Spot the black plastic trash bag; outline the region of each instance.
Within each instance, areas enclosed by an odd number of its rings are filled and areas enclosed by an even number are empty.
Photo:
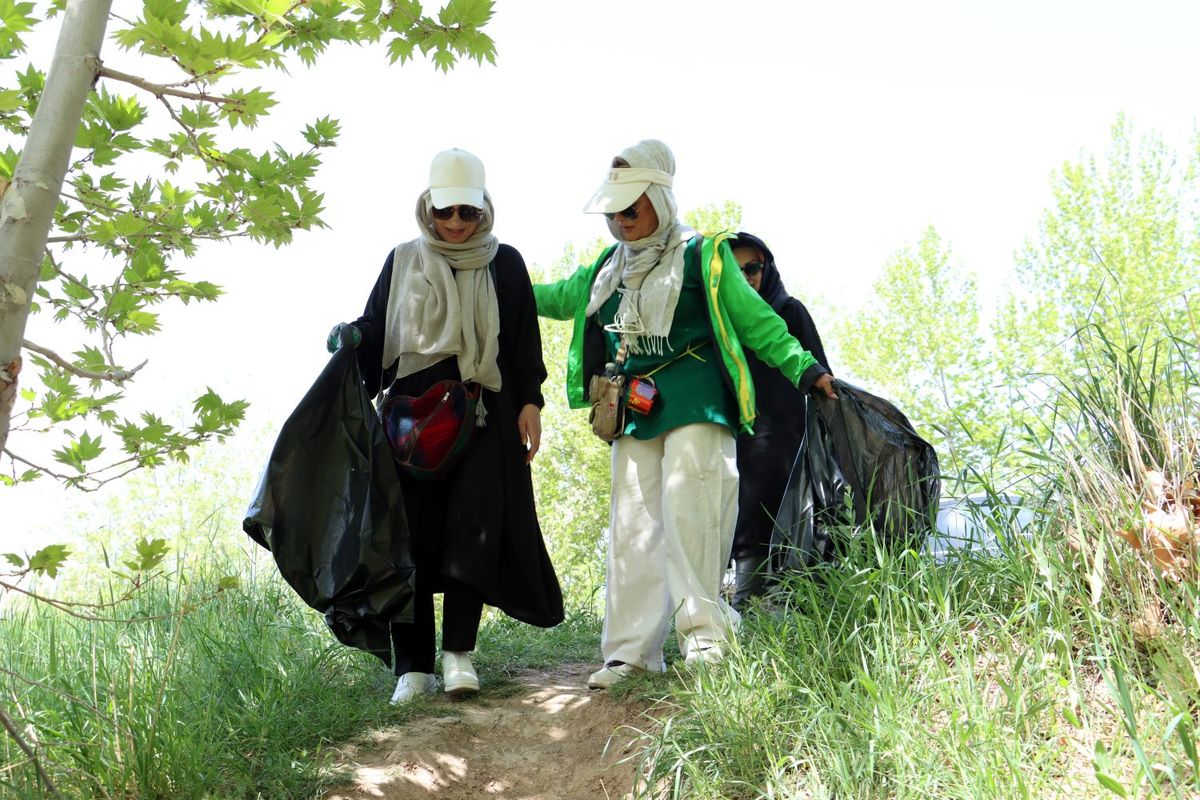
[[[414,569],[400,483],[383,429],[364,388],[354,350],[344,348],[336,353],[284,424],[243,523],[244,532],[271,551],[283,577],[307,604],[324,614],[328,627],[340,642],[372,653],[391,665],[390,621],[411,622]]]
[[[892,403],[841,380],[836,385],[839,401],[809,394],[804,398],[805,431],[773,529],[770,553],[771,572],[779,574],[833,559],[836,555],[830,528],[840,525],[870,523],[888,545],[918,547],[931,528],[942,491],[936,453]]]
[[[804,431],[775,521],[770,547],[770,573],[779,574],[832,559],[833,547],[830,531],[831,526],[853,522],[852,511],[847,505],[850,491],[834,455],[830,438],[813,399],[806,395],[801,402],[805,422]]]

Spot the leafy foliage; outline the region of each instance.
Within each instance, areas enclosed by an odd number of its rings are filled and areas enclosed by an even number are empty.
[[[736,232],[741,228],[742,220],[742,208],[739,203],[728,200],[720,204],[714,203],[691,210],[683,215],[683,221],[702,235],[709,236],[722,232]]]
[[[13,2],[13,0],[0,0],[0,59],[9,59],[24,51],[25,47],[20,35],[31,30],[36,23],[36,19],[31,13],[34,9],[34,4],[27,2]]]
[[[1087,377],[1086,363],[1094,356],[1082,342],[1103,340],[1113,353],[1146,353],[1142,379],[1149,380],[1168,352],[1179,347],[1164,331],[1195,330],[1194,292],[1200,278],[1200,151],[1184,167],[1158,136],[1135,137],[1132,125],[1121,116],[1112,127],[1110,151],[1101,159],[1089,157],[1065,165],[1053,179],[1054,205],[1045,212],[1037,239],[1028,241],[1016,259],[1017,291],[986,307],[974,279],[952,260],[950,250],[931,227],[914,249],[905,249],[889,261],[874,288],[872,304],[841,322],[833,335],[847,373],[895,399],[918,426],[927,425],[942,456],[965,477],[988,469],[998,476],[1018,466],[1030,439],[1071,433],[1056,430],[1048,400],[1059,387]],[[1187,359],[1174,359],[1175,369],[1183,369]]]
[[[243,238],[280,248],[292,242],[296,232],[322,227],[323,196],[315,186],[323,150],[338,143],[339,122],[322,115],[299,131],[295,144],[277,143],[267,149],[246,145],[242,130],[261,126],[277,103],[271,92],[251,83],[256,69],[286,70],[296,58],[310,67],[334,45],[386,42],[392,60],[406,61],[418,51],[445,71],[464,58],[495,63],[495,44],[482,30],[493,14],[492,0],[450,0],[432,15],[418,2],[255,0],[145,0],[136,19],[112,18],[110,40],[141,63],[177,72],[177,80],[159,85],[108,66],[121,60],[110,55],[81,118],[72,159],[43,257],[32,312],[76,327],[87,340],[67,357],[36,349],[30,357],[39,381],[26,369],[21,406],[13,416],[3,483],[10,486],[48,474],[69,485],[89,490],[138,468],[186,458],[189,447],[231,433],[244,416],[245,402],[224,400],[209,390],[194,402],[195,420],[181,425],[147,409],[126,416],[121,404],[126,384],[142,367],[118,352],[133,347],[139,337],[160,335],[162,306],[217,301],[222,288],[196,272],[203,244]],[[0,180],[11,177],[45,84],[45,74],[33,66],[0,74]],[[22,36],[40,20],[33,4],[0,0],[0,59],[10,59],[24,51]],[[14,455],[49,435],[60,438],[52,457],[65,471]],[[106,434],[116,434],[120,448],[108,443]]]
[[[1009,373],[1032,366],[1049,373],[1065,374],[1078,368],[1085,358],[1075,344],[1074,334],[1089,324],[1099,325],[1120,346],[1137,346],[1148,333],[1156,339],[1165,329],[1186,330],[1194,325],[1188,307],[1188,296],[1200,282],[1200,154],[1193,154],[1191,164],[1182,169],[1180,160],[1157,135],[1136,136],[1132,124],[1122,115],[1112,126],[1109,152],[1101,159],[1090,157],[1063,166],[1053,179],[1054,206],[1046,211],[1037,239],[1027,242],[1016,263],[1021,291],[1014,299],[1008,313],[998,316],[996,339],[1002,346],[1003,364]]]
[[[169,551],[169,547],[165,539],[143,539],[135,544],[135,556],[124,561],[123,565],[133,572],[143,572],[153,569],[161,564]]]
[[[58,571],[70,555],[70,549],[64,545],[47,545],[35,553],[29,558],[27,566],[28,571],[53,578],[57,576]]]
[[[924,231],[915,247],[902,249],[889,260],[872,288],[870,303],[858,313],[842,318],[835,326],[833,340],[838,342],[846,378],[863,382],[864,388],[888,397],[909,415],[919,432],[929,438],[944,459],[947,454],[961,467],[984,464],[989,443],[994,442],[1004,421],[993,395],[994,378],[980,317],[981,312],[975,278],[963,269],[935,228]]]

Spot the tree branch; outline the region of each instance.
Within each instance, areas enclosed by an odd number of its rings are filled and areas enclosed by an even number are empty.
[[[219,587],[212,594],[204,596],[197,602],[180,606],[178,610],[165,614],[156,614],[149,616],[128,616],[124,619],[119,616],[97,616],[93,614],[81,614],[70,607],[75,606],[86,606],[86,603],[70,603],[34,593],[28,589],[22,589],[16,584],[0,580],[0,589],[12,591],[36,601],[46,603],[49,607],[75,618],[90,622],[115,622],[120,625],[131,625],[135,622],[159,622],[170,619],[180,619],[215,599],[225,590]],[[156,572],[134,589],[142,587],[160,574]]]
[[[189,606],[183,606],[176,611],[165,614],[127,618],[107,617],[81,613],[74,610],[71,606],[77,605],[38,594],[7,581],[0,580],[0,589],[15,592],[37,601],[42,602],[54,609],[77,619],[92,622],[127,624],[161,621],[171,619],[180,618],[216,597],[220,590],[202,599],[199,603]]]
[[[120,369],[115,369],[104,372],[96,372],[82,369],[68,362],[55,352],[24,339],[21,345],[26,349],[49,358],[55,364],[73,374],[86,379],[102,380],[112,382],[119,385],[130,379],[142,368],[147,364],[148,359],[130,370]]]
[[[41,780],[52,797],[61,798],[61,795],[45,770],[32,747],[25,741],[2,705],[0,705],[0,722],[8,734],[33,763]]]
[[[94,473],[88,472],[73,476],[58,473],[48,468],[30,461],[19,456],[6,447],[1,452],[12,460],[14,465],[19,462],[42,474],[72,486],[84,492],[90,492],[95,491],[110,481],[118,479],[138,469],[142,465],[137,465],[117,475],[101,480],[95,476],[100,472],[114,468],[134,459],[129,459],[109,465]],[[96,484],[93,486],[84,484],[83,480],[90,480]],[[45,434],[49,428],[37,432]]]
[[[15,579],[19,580],[30,573],[31,569],[27,567],[22,570],[0,575],[0,589],[14,590],[26,594],[33,599],[44,602],[51,606],[64,610],[68,608],[80,608],[98,611],[113,608],[130,600],[137,593],[153,581],[163,576],[163,572],[151,572],[143,578],[139,576],[138,580],[124,594],[117,598],[109,601],[97,603],[89,603],[74,601],[64,601],[38,595],[22,589],[15,584],[3,579]],[[0,672],[5,672],[4,668],[0,667]]]
[[[7,456],[15,463],[20,462],[38,472],[70,485],[84,492],[93,492],[107,484],[146,467],[144,460],[153,456],[168,456],[172,451],[172,447],[162,446],[148,453],[136,454],[96,469],[71,476],[59,473],[21,457],[6,447],[0,450],[2,454]],[[210,440],[214,433],[196,434],[194,439],[173,449],[181,451]],[[102,474],[121,468],[126,465],[132,465],[122,472],[102,478]],[[36,432],[42,434],[47,433],[52,428],[48,427]],[[88,480],[92,484],[84,484]]]
[[[95,66],[98,76],[107,78],[131,84],[152,94],[160,99],[165,96],[179,97],[185,99],[210,103],[235,105],[241,102],[235,99],[199,92],[187,91],[163,84],[152,83],[138,76],[121,72],[108,67],[100,63],[99,59],[95,59]]]
[[[124,210],[117,206],[107,205],[93,200],[89,200],[70,193],[64,190],[60,192],[60,198],[65,198],[73,200],[85,206],[94,209],[115,212],[120,212]]]
[[[12,459],[13,464],[21,463],[30,468],[35,470],[44,475],[48,475],[56,481],[61,481],[65,483],[70,483],[73,481],[78,481],[80,476],[62,475],[52,470],[30,461],[28,458],[22,458],[6,447],[0,452]],[[81,492],[90,492],[95,490],[75,483]],[[45,428],[36,433],[46,433],[50,428]],[[16,468],[13,468],[13,475],[16,475]]]

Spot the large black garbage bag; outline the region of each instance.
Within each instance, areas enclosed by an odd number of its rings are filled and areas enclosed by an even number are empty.
[[[830,530],[837,525],[870,523],[887,545],[918,547],[932,527],[941,492],[938,458],[931,445],[919,436],[903,413],[888,401],[840,380],[837,384],[838,401],[810,394],[804,398],[805,431],[777,517],[770,549],[771,572],[782,573],[833,559],[837,555]]]
[[[414,569],[400,483],[381,425],[363,385],[354,350],[342,348],[332,358],[282,428],[243,523],[244,532],[271,551],[284,579],[308,605],[323,613],[331,631],[340,642],[372,653],[391,665],[390,621],[411,622]]]
[[[847,506],[850,491],[833,452],[831,438],[812,397],[806,395],[801,401],[804,424],[803,434],[775,522],[770,547],[770,573],[779,574],[833,559],[834,553],[830,527],[853,522],[853,509]]]

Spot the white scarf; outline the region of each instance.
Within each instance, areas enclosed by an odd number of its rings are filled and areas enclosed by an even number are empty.
[[[615,291],[621,292],[621,300],[611,330],[624,335],[631,353],[662,355],[665,350],[683,281],[685,245],[696,233],[677,219],[677,205],[671,189],[652,183],[645,192],[660,222],[652,235],[636,241],[621,241],[611,257],[600,269],[592,288],[587,311],[589,316],[597,312]],[[655,169],[674,175],[674,158],[665,145],[652,139],[626,149],[620,155],[631,167]],[[615,218],[608,221],[608,227],[615,238],[621,240],[620,226]]]
[[[495,213],[490,197],[485,192],[485,211],[472,238],[458,245],[438,238],[431,214],[432,203],[428,189],[418,200],[416,214],[422,237],[395,247],[383,345],[383,368],[397,361],[397,378],[408,376],[451,356],[456,357],[461,380],[477,382],[493,392],[502,388],[498,362],[500,321],[495,287],[488,266],[494,259],[500,242],[491,233]]]

